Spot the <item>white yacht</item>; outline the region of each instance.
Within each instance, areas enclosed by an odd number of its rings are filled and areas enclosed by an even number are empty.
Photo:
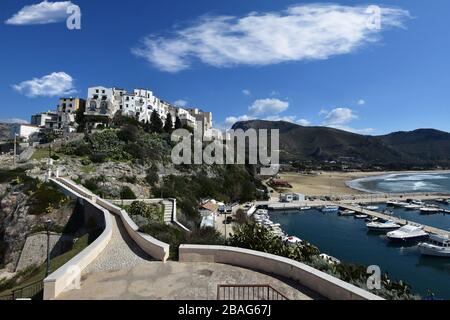
[[[363,214],[359,214],[354,216],[356,217],[354,218],[359,219],[366,219],[370,216]]]
[[[291,246],[299,244],[301,244],[303,241],[297,237],[293,236],[288,236],[290,237],[286,237],[284,240],[287,245]]]
[[[341,261],[336,258],[326,254],[320,254],[319,256],[328,263],[331,264],[336,265],[341,263]]]
[[[404,208],[408,210],[420,210],[422,206],[418,204],[408,204],[410,205],[406,205]]]
[[[379,209],[379,207],[377,206],[372,206],[374,205],[365,207],[366,210],[375,211]]]
[[[369,230],[376,231],[386,231],[395,230],[401,228],[401,226],[392,221],[388,220],[390,221],[380,222],[377,221],[368,223],[366,225]]]
[[[351,216],[355,215],[356,212],[352,210],[342,210],[337,213],[341,216]]]
[[[331,213],[338,212],[339,210],[339,206],[325,206],[322,208],[322,212],[325,213]]]
[[[441,212],[441,209],[433,207],[424,207],[420,208],[421,213],[424,214],[436,214]]]
[[[395,241],[407,241],[420,240],[428,237],[429,235],[428,233],[423,230],[423,226],[405,225],[399,229],[388,233],[387,232],[387,236],[390,240]]]
[[[388,206],[398,206],[396,205],[400,202],[396,200],[391,200],[393,201],[387,201],[386,204]]]
[[[420,253],[427,256],[446,257],[450,257],[450,238],[445,236],[437,235],[432,234],[427,242],[423,242],[418,245]]]
[[[308,206],[304,206],[306,207],[300,207],[300,211],[304,211],[309,210],[312,208]]]

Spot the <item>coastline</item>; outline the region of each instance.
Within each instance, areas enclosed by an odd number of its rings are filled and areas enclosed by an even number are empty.
[[[375,192],[358,185],[359,182],[383,178],[383,177],[410,174],[449,174],[450,170],[425,170],[423,171],[388,171],[366,172],[313,172],[310,174],[305,174],[292,172],[288,172],[280,174],[280,177],[290,183],[294,187],[287,192],[296,192],[304,194],[308,196],[352,195],[357,195],[371,193],[373,194],[382,192]]]

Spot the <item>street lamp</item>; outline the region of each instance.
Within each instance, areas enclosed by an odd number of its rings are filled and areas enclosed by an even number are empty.
[[[50,228],[53,223],[54,222],[50,219],[49,219],[44,222],[44,223],[47,235],[47,257],[46,268],[46,272],[45,274],[47,278],[50,273]]]
[[[16,162],[17,146],[17,137],[20,136],[16,133],[14,133],[14,147],[13,164],[14,169],[16,166]]]

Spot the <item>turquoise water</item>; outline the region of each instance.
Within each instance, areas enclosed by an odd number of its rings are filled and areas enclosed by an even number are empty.
[[[348,182],[348,185],[352,188],[369,192],[396,193],[434,192],[450,192],[450,173],[446,172],[442,172],[440,173],[414,173],[392,174],[381,176],[368,177],[355,180]]]
[[[308,241],[319,247],[321,251],[346,262],[352,262],[367,265],[379,265],[383,272],[388,272],[392,278],[401,279],[412,285],[414,292],[426,296],[429,288],[435,293],[437,298],[450,299],[450,259],[420,256],[416,245],[395,245],[389,242],[385,235],[375,234],[368,232],[364,220],[358,220],[352,217],[340,217],[336,214],[324,214],[317,210],[302,211],[278,212],[271,214],[271,219],[275,222],[281,224],[283,229],[287,233]],[[420,216],[420,214],[412,212],[405,212],[404,215],[416,215],[416,220],[427,219],[427,225],[432,221],[438,228],[445,218],[450,219],[450,216]]]

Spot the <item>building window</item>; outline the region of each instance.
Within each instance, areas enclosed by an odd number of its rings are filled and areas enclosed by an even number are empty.
[[[99,93],[99,90],[97,88],[96,93]]]
[[[90,104],[90,111],[96,111],[97,105],[98,104],[94,101],[91,101]]]
[[[107,102],[103,101],[102,103],[101,101],[100,109],[100,113],[103,114],[107,114],[108,106]]]

